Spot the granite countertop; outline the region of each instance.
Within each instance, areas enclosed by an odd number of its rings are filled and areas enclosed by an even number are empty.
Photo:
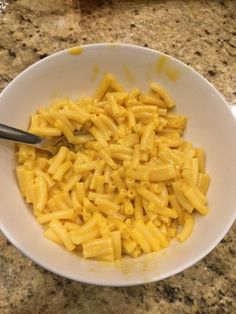
[[[107,1],[85,0],[34,0],[0,1],[0,91],[4,88],[14,77],[29,65],[56,51],[73,46],[96,42],[116,42],[131,43],[157,49],[178,58],[193,67],[214,84],[227,100],[236,103],[236,58],[236,0],[219,1],[151,0],[111,0]],[[194,266],[180,274],[157,283],[127,288],[118,288],[98,287],[79,283],[59,277],[43,269],[24,256],[0,234],[0,314],[15,313],[115,313],[163,313],[167,314],[178,313],[197,313],[201,314],[216,313],[236,313],[236,225],[235,223],[224,239],[208,256]]]

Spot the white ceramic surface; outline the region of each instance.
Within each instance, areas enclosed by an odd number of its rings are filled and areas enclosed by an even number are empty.
[[[84,46],[81,55],[71,55],[67,51],[63,51],[42,60],[31,66],[14,79],[0,95],[0,122],[20,128],[27,129],[30,114],[40,107],[48,104],[51,100],[61,96],[77,97],[83,95],[91,95],[104,73],[110,72],[116,76],[121,83],[129,89],[134,86],[146,91],[149,80],[156,80],[167,88],[177,103],[177,111],[189,117],[187,129],[185,137],[193,142],[195,146],[205,147],[207,156],[207,170],[210,174],[212,179],[208,196],[211,211],[209,215],[198,219],[192,235],[184,244],[174,243],[167,249],[157,254],[149,254],[136,259],[124,259],[115,264],[107,264],[99,262],[84,260],[45,239],[43,235],[43,229],[35,220],[29,208],[21,197],[15,176],[15,170],[14,145],[0,142],[0,228],[12,243],[25,254],[37,263],[49,270],[66,277],[83,282],[113,286],[125,286],[145,283],[159,280],[180,272],[197,262],[212,250],[227,232],[235,219],[236,193],[236,124],[227,104],[217,90],[205,79],[189,67],[174,58],[169,57],[160,74],[156,70],[157,59],[163,54],[156,51],[131,45],[119,45],[97,44]],[[179,71],[180,77],[175,81],[169,80],[165,67]]]

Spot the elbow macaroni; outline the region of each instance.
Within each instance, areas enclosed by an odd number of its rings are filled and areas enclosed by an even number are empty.
[[[185,241],[193,231],[196,214],[206,215],[209,211],[206,196],[211,177],[205,172],[205,154],[203,148],[195,148],[181,137],[187,121],[186,117],[169,112],[174,105],[174,101],[163,87],[156,83],[150,83],[150,94],[142,94],[137,88],[127,93],[110,73],[103,79],[96,92],[94,98],[86,98],[76,101],[65,99],[40,110],[31,117],[30,131],[41,136],[55,137],[64,136],[69,144],[67,148],[62,146],[54,157],[47,152],[23,145],[19,145],[18,157],[19,163],[16,172],[21,192],[28,203],[32,203],[34,214],[38,222],[46,227],[45,237],[70,251],[77,250],[82,252],[84,258],[91,258],[103,261],[113,262],[121,258],[124,254],[136,257],[143,253],[157,252],[162,249],[168,247],[173,237],[181,242]],[[90,135],[75,136],[75,131],[88,131]]]

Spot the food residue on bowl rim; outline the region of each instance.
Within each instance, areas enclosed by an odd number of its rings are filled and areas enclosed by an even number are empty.
[[[163,69],[167,62],[168,58],[166,55],[160,55],[162,56],[158,57],[156,64],[156,71],[159,75],[163,70]]]
[[[147,273],[152,272],[154,267],[155,267],[156,270],[157,264],[153,262],[155,262],[155,260],[154,256],[156,256],[156,252],[154,253],[150,253],[143,256],[143,260],[132,260],[131,264],[130,261],[130,260],[123,259],[119,260],[117,260],[115,264],[114,264],[118,271],[119,270],[124,276],[128,276],[127,277],[132,275],[135,268],[140,270],[141,272]]]
[[[95,65],[94,65],[92,69],[92,73],[91,77],[92,81],[95,81],[97,78],[100,72],[100,70],[99,66]]]
[[[74,55],[79,55],[83,52],[83,48],[79,46],[75,47],[73,47],[69,49],[68,50],[69,54]]]
[[[125,78],[127,81],[132,83],[135,82],[135,77],[130,69],[127,65],[123,65],[122,69],[125,76]]]
[[[111,48],[116,48],[120,45],[117,43],[110,43],[109,46]]]
[[[169,64],[169,62],[170,58],[166,55],[160,55],[162,56],[158,57],[155,67],[156,72],[158,75],[164,72],[171,81],[176,81],[180,76],[180,70],[177,68],[176,68]]]

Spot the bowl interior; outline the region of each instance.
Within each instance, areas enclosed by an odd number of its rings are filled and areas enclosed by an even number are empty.
[[[24,129],[27,128],[30,114],[34,113],[38,108],[48,105],[51,101],[64,96],[75,98],[86,95],[92,95],[98,83],[105,73],[109,72],[115,75],[126,88],[138,87],[142,90],[147,90],[149,81],[155,80],[166,87],[176,102],[176,112],[188,115],[188,125],[184,137],[193,142],[194,146],[205,148],[207,157],[207,170],[211,177],[211,184],[208,194],[210,213],[207,217],[198,217],[192,236],[183,244],[173,243],[171,247],[157,254],[151,254],[135,259],[126,258],[114,264],[107,264],[99,262],[84,260],[77,256],[52,243],[43,237],[43,229],[35,220],[30,209],[25,203],[20,194],[15,176],[15,166],[14,145],[7,143],[0,143],[0,189],[1,193],[0,214],[0,226],[2,230],[12,243],[32,259],[44,267],[66,277],[84,282],[113,286],[138,284],[162,279],[179,272],[192,265],[212,250],[229,229],[235,218],[235,212],[236,164],[235,160],[236,146],[235,134],[236,130],[234,119],[224,100],[211,84],[190,68],[174,58],[166,57],[164,64],[159,63],[164,58],[161,53],[149,49],[127,45],[117,45],[98,44],[83,47],[81,54],[73,55],[66,51],[61,52],[47,58],[31,66],[12,81],[0,96],[0,122]]]

